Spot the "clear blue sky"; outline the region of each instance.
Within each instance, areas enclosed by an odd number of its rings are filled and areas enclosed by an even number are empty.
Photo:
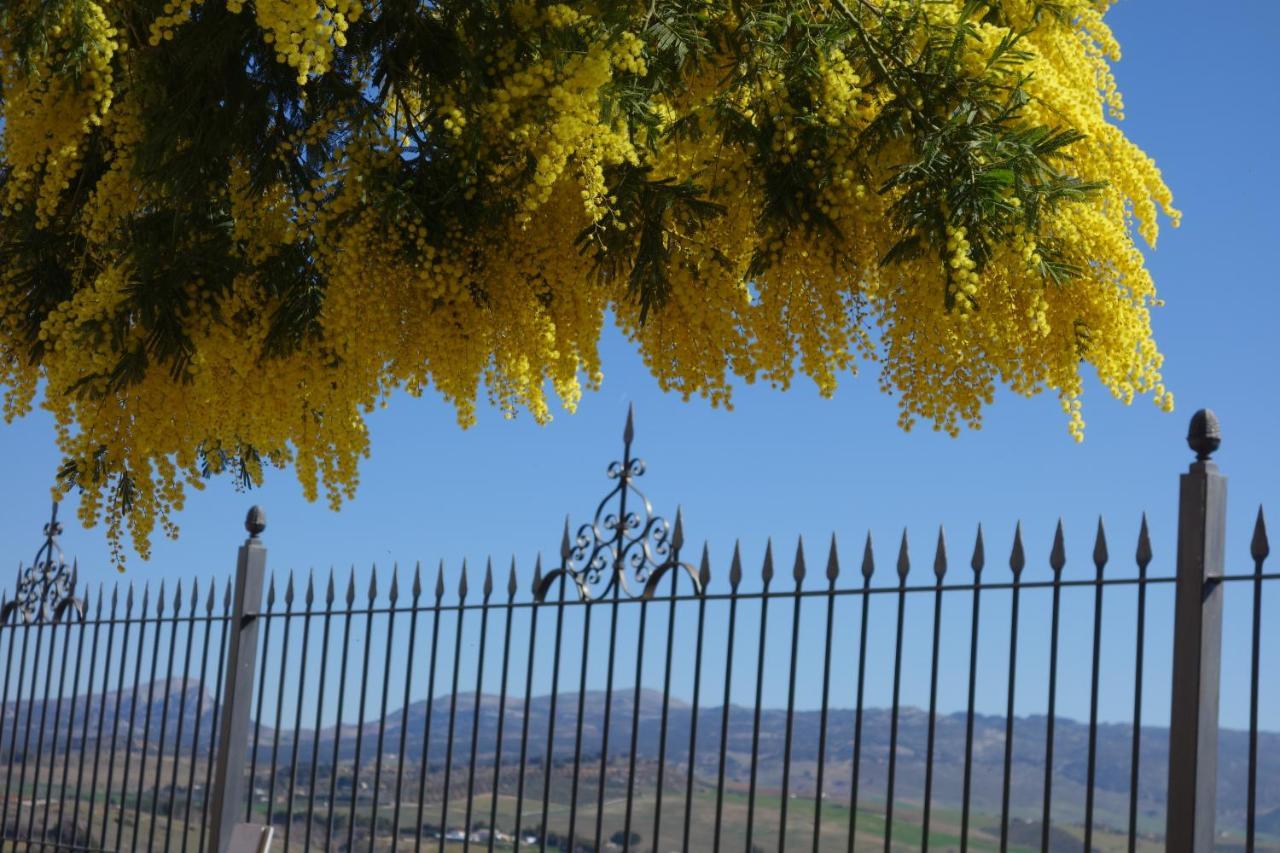
[[[625,407],[637,406],[637,452],[649,462],[648,492],[661,511],[684,505],[689,539],[709,542],[721,588],[732,543],[738,537],[754,573],[769,534],[786,562],[803,533],[816,576],[833,529],[843,545],[849,584],[866,530],[878,541],[882,573],[890,568],[903,526],[911,529],[919,574],[927,573],[938,523],[949,531],[953,572],[963,572],[976,523],[986,525],[990,575],[1002,575],[1014,522],[1022,518],[1031,563],[1028,577],[1044,577],[1053,523],[1061,514],[1068,530],[1068,575],[1088,573],[1095,518],[1106,516],[1116,571],[1130,572],[1139,516],[1149,513],[1157,557],[1153,572],[1172,572],[1178,475],[1191,459],[1182,439],[1193,409],[1210,405],[1221,417],[1225,440],[1217,459],[1230,477],[1229,568],[1248,571],[1248,536],[1258,504],[1270,501],[1280,530],[1280,406],[1277,402],[1280,226],[1274,209],[1280,183],[1270,152],[1280,127],[1280,91],[1273,56],[1280,39],[1280,6],[1260,0],[1230,0],[1211,8],[1190,0],[1121,0],[1109,17],[1126,52],[1116,71],[1127,103],[1126,132],[1157,159],[1186,218],[1180,230],[1166,229],[1149,262],[1167,306],[1154,319],[1179,411],[1167,416],[1144,400],[1127,409],[1092,383],[1086,396],[1087,440],[1073,444],[1054,398],[998,397],[981,432],[950,439],[925,430],[906,435],[895,428],[895,401],[878,393],[872,374],[845,380],[834,400],[823,400],[803,383],[788,393],[741,387],[732,413],[662,395],[623,340],[610,331],[603,342],[605,387],[545,427],[483,411],[475,429],[459,431],[452,410],[437,398],[399,398],[372,418],[373,457],[364,464],[358,498],[337,514],[303,499],[291,472],[272,473],[264,488],[245,496],[222,480],[186,501],[179,542],[157,541],[151,562],[131,558],[127,581],[224,576],[232,569],[244,512],[252,502],[266,507],[271,566],[296,569],[445,562],[451,590],[463,557],[480,566],[490,553],[504,565],[515,554],[527,579],[535,551],[555,552],[564,513],[584,521],[605,489],[604,466],[618,454]],[[10,567],[35,555],[57,457],[50,418],[39,412],[0,431],[6,500],[0,535]],[[1106,605],[1103,717],[1123,720],[1131,702],[1132,595],[1118,592]],[[1229,589],[1223,721],[1238,727],[1248,718],[1244,693],[1247,592]],[[980,709],[995,712],[1002,707],[1007,600],[993,593],[985,602]],[[1168,598],[1152,593],[1149,718],[1167,715]],[[1091,596],[1069,597],[1064,638],[1066,684],[1086,686]],[[72,525],[63,537],[66,551],[78,557],[84,582],[115,581],[102,531]],[[946,707],[962,707],[968,601],[958,595],[943,616],[954,631],[946,659]],[[1024,658],[1032,668],[1045,647],[1039,600],[1029,597]],[[908,656],[922,662],[927,603],[909,610]],[[1024,667],[1019,712],[1043,708],[1043,678]],[[889,598],[877,598],[873,658],[891,642]],[[1088,712],[1086,690],[1063,690],[1063,713],[1080,718]],[[1264,695],[1263,725],[1280,729],[1280,687]],[[925,703],[927,680],[909,672],[903,699]],[[1280,655],[1280,620],[1273,620],[1266,638],[1270,668]],[[872,699],[884,701],[887,662],[870,672]],[[817,664],[806,660],[801,686],[811,685]],[[790,615],[778,612],[776,630],[785,631]]]

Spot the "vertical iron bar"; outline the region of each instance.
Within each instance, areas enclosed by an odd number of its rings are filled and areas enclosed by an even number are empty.
[[[175,813],[174,803],[177,791],[177,782],[180,764],[189,686],[190,669],[195,627],[195,616],[198,605],[198,581],[193,580],[189,611],[187,619],[187,627],[182,678],[182,692],[180,698],[178,714],[178,724],[175,740],[173,756],[173,765],[168,794],[168,819],[164,842],[165,853],[170,849]],[[193,751],[191,766],[194,767],[195,756]],[[175,621],[178,615],[178,608],[175,607]],[[200,694],[198,701],[203,698]]]
[[[785,725],[781,805],[780,810],[779,853],[785,853],[786,849],[788,807],[790,788],[790,769],[793,739],[793,722],[797,673],[799,632],[802,598],[802,586],[805,573],[805,566],[802,539],[798,543],[793,572],[795,583],[791,640],[790,664],[786,720]]]
[[[745,849],[751,851],[754,832],[754,816],[756,796],[763,686],[767,632],[767,619],[769,599],[769,589],[773,574],[773,560],[770,539],[767,543],[762,574],[761,619],[759,633],[751,750]]]
[[[1246,853],[1253,853],[1255,844],[1257,797],[1257,758],[1261,613],[1263,565],[1270,552],[1263,510],[1260,505],[1258,512],[1250,549],[1255,566],[1253,584],[1249,743],[1246,842]]]
[[[303,846],[304,850],[311,850],[311,839],[316,821],[316,797],[319,754],[321,750],[321,738],[327,669],[334,601],[336,596],[333,570],[331,566],[325,594],[325,603],[322,624],[322,644],[319,668],[319,680],[316,695],[316,710],[311,759],[308,778],[308,799],[306,823]],[[334,724],[334,739],[336,744],[340,737],[340,717]],[[412,648],[411,646],[409,669],[412,669]],[[333,798],[332,788],[329,793],[330,802]]]
[[[979,525],[971,565],[974,575],[974,586],[972,600],[971,634],[965,748],[961,835],[961,852],[968,850],[969,825],[972,784],[972,760],[975,717],[976,683],[980,617],[981,574],[985,561],[985,550],[981,525]]]
[[[9,628],[9,642],[4,673],[3,691],[0,695],[0,703],[8,704],[10,676],[12,670],[13,650],[18,640],[18,614],[15,612],[13,624],[0,623],[0,629]],[[9,796],[9,775],[12,771],[15,734],[10,736],[8,757],[5,762],[6,768],[5,794],[0,817],[0,840],[8,835],[8,826],[7,817]],[[14,729],[16,733],[16,721],[20,706],[19,698],[21,691],[19,687],[14,700]],[[0,724],[0,742],[3,738],[3,726]],[[2,607],[3,598],[0,598],[0,607]],[[23,631],[24,639],[27,632]],[[21,576],[21,566],[18,574]],[[0,722],[4,717],[0,716]]]
[[[450,788],[453,762],[452,762],[456,720],[457,697],[459,685],[461,649],[465,617],[465,599],[467,591],[467,564],[464,558],[461,571],[453,663],[451,681],[450,709],[447,731],[446,755],[442,788],[441,822],[439,836],[439,850],[443,853],[446,843]]]
[[[619,590],[615,583],[613,590],[612,603],[610,609],[610,627],[606,668],[606,679],[604,713],[599,776],[597,790],[597,808],[594,845],[598,851],[603,844],[604,818],[604,811],[608,778],[609,750],[612,720],[612,712],[615,674],[615,659],[619,603]]]
[[[89,801],[87,819],[86,835],[91,842],[94,806],[97,799],[98,781],[107,699],[107,691],[109,686],[110,668],[115,629],[118,600],[118,584],[113,584],[111,603],[110,620],[108,626],[99,709],[96,731],[94,758],[90,782]],[[73,825],[78,826],[79,795],[73,813]],[[88,730],[88,714],[86,714],[86,734]],[[105,847],[105,830],[101,839]]]
[[[302,727],[303,699],[306,694],[305,690],[310,628],[313,613],[314,597],[314,572],[309,570],[306,591],[304,597],[305,610],[303,618],[303,635],[299,654],[297,694],[289,771],[290,776],[287,797],[285,826],[283,844],[284,850],[288,850],[293,825],[295,793],[297,788],[297,777],[299,749],[302,736]],[[311,816],[309,811],[307,817],[307,826],[309,831]],[[284,675],[282,671],[281,678],[283,684]]]
[[[245,793],[244,752],[248,742],[248,730],[252,696],[254,667],[257,661],[257,639],[263,577],[265,573],[266,550],[259,536],[266,528],[265,513],[258,507],[252,507],[246,516],[245,527],[250,536],[238,550],[234,618],[236,631],[231,636],[227,656],[227,669],[223,693],[226,712],[220,719],[220,724],[212,809],[203,823],[212,826],[209,853],[226,853]]]
[[[420,564],[415,564],[414,580],[411,589],[412,598],[407,660],[405,666],[405,677],[402,704],[401,721],[392,822],[394,836],[393,851],[398,846],[400,833],[401,800],[403,791],[403,773],[405,764],[408,717],[415,655],[417,623],[419,616],[419,606],[422,590]]]
[[[705,594],[710,581],[709,553],[704,541],[699,574],[699,587],[703,594],[698,596],[698,614],[694,655],[694,675],[690,717],[690,740],[687,767],[684,816],[682,839],[682,850],[688,850],[691,827],[693,789],[695,778],[698,730],[700,710],[703,644],[706,605]]]
[[[471,737],[466,806],[464,819],[466,838],[464,842],[464,851],[469,851],[472,831],[474,784],[480,720],[480,709],[486,648],[490,599],[492,591],[492,564],[490,559],[486,566],[486,575],[482,595],[480,642],[478,654],[476,682],[473,712],[473,721]]]
[[[441,602],[445,589],[443,581],[443,560],[438,567],[438,573],[434,591],[435,601],[433,608],[432,632],[428,679],[428,690],[424,723],[423,748],[419,777],[419,795],[416,820],[415,853],[420,853],[422,843],[425,799],[428,779],[432,721],[434,713],[437,654]],[[532,657],[532,641],[529,653]]]
[[[940,626],[943,594],[942,585],[947,567],[947,560],[944,529],[940,527],[936,546],[934,566],[935,584],[930,677],[930,692],[923,801],[921,847],[922,853],[927,853],[930,837],[936,732],[937,698],[940,644]]]
[[[502,754],[506,712],[509,670],[510,646],[514,610],[512,605],[518,588],[517,583],[514,556],[511,562],[507,591],[508,595],[505,611],[502,664],[496,741],[495,745],[493,795],[491,802],[489,823],[490,831],[487,850],[492,853],[496,839],[497,827],[498,798],[501,782]]]
[[[63,713],[63,689],[67,681],[67,650],[72,642],[72,625],[68,620],[63,639],[63,661],[58,671],[58,697],[54,706],[54,730],[51,737],[53,743],[49,759],[49,777],[45,784],[45,812],[41,822],[40,838],[42,842],[49,837],[49,813],[54,791],[54,766],[58,759],[58,729]],[[40,735],[36,739],[36,766],[32,773],[31,812],[27,819],[27,838],[35,838],[32,833],[36,823],[36,794],[40,793],[40,767],[44,764],[45,742],[45,720],[49,718],[49,695],[54,667],[55,650],[58,646],[58,624],[54,623],[49,630],[49,675],[45,675],[45,700],[40,712]]]
[[[57,759],[57,745],[58,733],[61,720],[61,711],[64,698],[68,656],[71,640],[72,622],[68,621],[64,633],[61,663],[59,668],[58,691],[54,712],[53,729],[50,737],[52,750],[46,783],[46,795],[40,837],[42,842],[47,839],[50,831],[49,822],[51,811],[52,791]],[[42,715],[41,734],[38,739],[32,814],[30,819],[28,835],[32,835],[31,828],[34,822],[35,802],[35,794],[39,787],[39,772],[43,762],[43,729],[50,689],[46,681],[45,700],[45,711]],[[50,656],[51,672],[54,657],[52,649],[57,647],[56,622],[51,632],[51,652]],[[65,769],[69,752],[64,751],[62,755]],[[60,799],[65,798],[65,789],[60,794]],[[69,609],[74,613],[74,608]]]
[[[58,830],[57,841],[62,843],[69,774],[70,762],[78,704],[77,695],[79,688],[85,636],[88,632],[88,600],[85,604],[85,616],[80,623],[80,631],[78,637],[76,659],[72,681],[73,686],[64,752],[64,762],[61,782],[57,823]],[[83,774],[83,766],[87,743],[87,739],[82,737],[79,753],[75,800],[78,806],[80,780]],[[98,622],[100,622],[102,605],[102,587],[100,583],[95,604],[94,627],[95,639],[91,658],[96,657],[96,639]],[[89,714],[92,698],[92,678],[94,670],[91,661],[88,673],[86,693],[84,697],[86,721]],[[72,843],[77,841],[73,820]]]
[[[667,756],[667,734],[669,718],[674,634],[678,583],[679,551],[683,544],[683,533],[682,514],[678,508],[672,544],[673,548],[671,559],[675,566],[671,570],[671,600],[669,604],[662,708],[660,730],[656,787],[656,796],[652,842],[653,849],[660,850],[661,825],[664,785],[664,774]]]
[[[522,709],[522,724],[515,811],[514,836],[513,849],[518,852],[521,844],[521,830],[523,801],[526,775],[526,764],[535,656],[535,645],[539,607],[536,597],[530,609],[530,627],[528,647],[524,702]],[[536,561],[532,588],[536,594],[541,585],[541,558],[539,554]],[[608,720],[606,703],[606,726]]]
[[[204,852],[207,832],[213,820],[220,819],[222,811],[211,809],[211,803],[216,804],[222,801],[214,798],[222,795],[214,792],[215,766],[224,741],[222,703],[215,701],[211,720],[209,757],[206,764],[205,783],[201,804],[202,817],[197,849]],[[215,689],[223,689],[232,676],[225,672],[228,653],[228,635],[232,620],[232,587],[230,581],[224,586],[223,611],[218,648],[218,661],[215,672]],[[262,571],[246,572],[247,576],[257,578],[253,601],[257,610],[260,605]],[[238,621],[237,626],[237,637],[242,627]],[[186,842],[184,837],[184,851]]]
[[[541,804],[540,833],[539,847],[540,853],[545,853],[547,842],[549,799],[551,782],[551,774],[554,752],[554,740],[558,700],[558,692],[565,593],[565,575],[561,573],[558,586],[558,597],[556,617],[555,642],[553,652],[552,678],[548,724],[547,746],[543,762],[543,784]]]
[[[822,806],[825,795],[825,774],[827,730],[828,723],[831,673],[831,649],[833,637],[834,613],[836,587],[839,571],[836,538],[833,533],[826,570],[827,581],[825,635],[823,661],[823,681],[818,739],[816,780],[814,810],[813,853],[819,853],[821,844]]]
[[[36,643],[32,662],[31,681],[29,693],[26,722],[24,727],[23,748],[20,766],[18,789],[18,811],[15,816],[15,840],[19,835],[23,791],[26,781],[27,758],[30,751],[30,737],[36,706],[36,699],[39,682],[39,669],[41,657],[44,624],[41,620],[36,627]],[[45,717],[45,703],[41,702],[40,729],[42,734]],[[46,678],[46,694],[52,670],[51,661]],[[31,816],[35,815],[35,798],[33,794],[32,801]],[[28,839],[31,833],[28,829]]]
[[[1091,682],[1090,717],[1088,749],[1084,839],[1085,849],[1092,849],[1094,805],[1094,789],[1096,777],[1097,725],[1101,642],[1101,625],[1103,601],[1103,573],[1108,557],[1102,520],[1099,518],[1093,557],[1096,568]]]
[[[374,603],[376,599],[376,566],[372,566],[370,584],[367,593],[367,604],[364,610],[365,626],[363,661],[361,668],[361,680],[356,723],[356,739],[352,773],[352,786],[347,826],[346,847],[348,851],[353,850],[355,823],[359,785],[359,779],[367,693],[367,674],[369,670]]]
[[[886,795],[884,849],[887,853],[891,850],[895,796],[897,739],[899,724],[901,669],[906,579],[909,571],[908,542],[907,532],[904,528],[897,565],[899,580],[895,641],[894,670],[892,693],[890,735]],[[964,840],[962,834],[961,845],[964,850]]]
[[[863,706],[865,679],[865,668],[870,590],[870,584],[874,569],[874,563],[871,536],[869,531],[865,541],[861,570],[863,577],[857,683],[855,705],[855,726],[851,775],[850,810],[847,844],[847,853],[854,853],[855,844],[859,795],[861,748],[862,740]]]
[[[648,601],[641,599],[636,654],[636,680],[633,692],[633,701],[627,781],[623,835],[624,839],[623,849],[630,851],[634,809],[634,791],[636,754],[638,750],[638,732],[640,725],[640,705],[642,698],[642,683]]]
[[[344,612],[342,648],[340,659],[339,680],[329,783],[329,803],[326,821],[326,849],[332,849],[335,831],[335,814],[337,799],[337,782],[342,734],[342,717],[344,706],[354,602],[356,597],[354,577],[354,565],[349,573],[349,581],[345,596],[346,608]],[[358,783],[354,774],[352,780],[353,787]],[[348,814],[348,823],[352,815]]]
[[[249,757],[249,772],[248,783],[250,796],[245,806],[245,821],[252,821],[254,791],[256,787],[256,777],[265,699],[268,692],[266,682],[270,649],[271,630],[273,622],[272,616],[276,599],[274,572],[268,580],[268,587],[266,595],[266,610],[262,634],[261,659],[261,670],[258,675],[257,708],[254,717],[254,735]],[[287,618],[284,624],[288,625]]]
[[[589,658],[591,618],[595,603],[589,599],[584,605],[583,635],[581,645],[581,662],[576,720],[573,769],[567,839],[568,850],[573,851],[576,841],[576,826],[581,758],[583,722]],[[568,538],[568,519],[566,523],[562,545],[562,570],[568,570],[569,547]]]
[[[111,792],[114,775],[116,749],[121,716],[120,711],[128,662],[129,637],[132,624],[133,585],[131,582],[126,598],[126,605],[114,710],[112,717],[111,734],[108,757],[101,832],[101,844],[106,847],[111,807]]]
[[[713,852],[719,853],[723,814],[723,799],[726,771],[727,743],[729,732],[729,722],[737,608],[739,584],[742,576],[739,544],[735,542],[729,577],[731,590],[729,601],[729,616],[727,634],[725,676],[721,716],[716,798],[715,830],[713,840]]]
[[[167,731],[167,726],[173,671],[173,661],[176,650],[176,637],[182,602],[181,582],[179,579],[173,605],[170,643],[166,666],[165,691],[162,704],[161,725],[157,746],[157,765],[153,788],[147,850],[154,850],[155,830],[158,814],[157,810],[162,780],[165,736]],[[175,774],[178,761],[179,745],[175,744],[173,756]],[[166,823],[171,823],[172,804],[170,799],[169,805],[170,819]],[[184,679],[182,697],[185,701],[185,681]],[[157,630],[157,643],[160,637],[158,625]]]
[[[1020,521],[1015,528],[1015,534],[1009,562],[1013,577],[1009,650],[1009,662],[1003,763],[1000,850],[1004,851],[1008,847],[1014,724],[1015,696],[1019,623],[1020,583],[1021,574],[1025,567],[1025,552],[1022,540]]]
[[[373,793],[370,816],[370,853],[373,853],[376,840],[378,806],[380,797],[380,780],[381,776],[389,691],[391,678],[390,673],[394,635],[394,625],[398,595],[398,567],[393,564],[393,571],[389,592],[389,602],[386,643],[378,733],[376,745],[375,772],[373,779]],[[396,830],[394,826],[392,845],[394,850]]]
[[[1147,568],[1153,556],[1145,512],[1142,519],[1136,557],[1138,568],[1138,596],[1135,647],[1135,678],[1133,728],[1132,735],[1128,822],[1128,853],[1135,853],[1137,838],[1137,806],[1139,787],[1139,761],[1140,757],[1144,659]]]
[[[271,757],[269,768],[267,806],[265,823],[269,828],[274,826],[276,800],[275,795],[278,763],[279,743],[281,731],[285,689],[287,678],[291,627],[293,619],[294,585],[294,575],[290,569],[285,590],[284,630],[282,641],[274,724],[272,734]],[[253,789],[251,785],[249,792],[249,809],[252,814]],[[305,670],[305,658],[300,664],[300,669]],[[263,666],[265,671],[267,658],[263,657]],[[363,672],[368,673],[367,661]],[[292,798],[292,790],[286,794]],[[297,740],[295,731],[294,742]]]
[[[188,771],[187,791],[184,806],[182,853],[186,853],[190,837],[191,813],[194,792],[196,768],[199,752],[201,731],[204,714],[204,704],[210,642],[213,629],[213,614],[216,583],[211,578],[205,608],[206,615],[198,687],[198,706],[193,733],[190,764]],[[206,762],[206,769],[212,764],[212,728],[210,738],[210,757]],[[202,820],[201,825],[206,822]]]
[[[135,660],[133,685],[131,692],[128,732],[125,747],[125,757],[121,783],[119,812],[116,824],[114,848],[121,849],[129,781],[129,773],[132,761],[134,736],[135,731],[139,690],[146,645],[145,639],[148,620],[149,585],[145,583],[140,612],[137,649]]]
[[[1051,630],[1050,660],[1046,724],[1046,738],[1041,837],[1041,848],[1048,850],[1051,828],[1052,786],[1058,654],[1061,581],[1061,574],[1066,561],[1061,518],[1057,525],[1050,557],[1050,565],[1053,572]]]
[[[145,711],[142,742],[139,750],[140,754],[138,777],[138,785],[134,808],[133,847],[138,849],[138,837],[141,827],[141,806],[146,776],[147,752],[154,699],[154,686],[156,681],[158,656],[162,640],[162,630],[164,607],[164,587],[162,579],[157,596],[155,635],[152,646],[152,654],[147,694],[147,703]],[[126,773],[126,791],[127,789],[127,771]]]

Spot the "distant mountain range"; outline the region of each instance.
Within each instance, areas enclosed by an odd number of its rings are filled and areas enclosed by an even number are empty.
[[[173,744],[181,712],[183,748],[189,750],[199,719],[202,750],[206,748],[216,702],[193,682],[173,681],[140,686],[138,710],[133,709],[133,690],[77,699],[72,748],[78,750],[86,710],[94,732],[102,714],[104,744],[114,729],[120,748],[141,746],[148,696],[151,710],[150,742],[154,745],[167,704],[166,743]],[[1132,727],[1118,723],[1098,726],[1094,813],[1099,826],[1127,826]],[[1088,725],[1058,717],[1055,724],[1053,781],[1055,821],[1073,823],[1082,820],[1088,763]],[[1043,792],[1046,717],[1014,717],[1011,811],[1017,817],[1038,820]],[[973,728],[971,808],[980,815],[1000,812],[1004,754],[1004,717],[976,715]],[[374,758],[380,734],[385,763],[395,763],[403,728],[407,762],[417,765],[423,753],[428,704],[421,700],[360,726],[362,765]],[[1163,821],[1168,751],[1168,729],[1145,726],[1141,732],[1138,820],[1143,831],[1160,832]],[[961,712],[937,717],[934,752],[934,803],[957,807],[962,800],[967,716]],[[1220,829],[1241,829],[1245,822],[1248,733],[1224,729],[1220,734],[1218,802]],[[899,711],[896,790],[905,801],[920,801],[924,785],[928,714],[910,706]],[[890,711],[879,708],[864,711],[859,796],[866,802],[884,798],[889,756]],[[841,801],[849,798],[855,723],[854,710],[830,709],[826,729],[826,797]],[[814,797],[821,722],[819,711],[796,711],[792,726],[791,791],[799,796]],[[1262,731],[1259,735],[1258,830],[1280,836],[1280,734]],[[71,703],[64,700],[59,714],[54,703],[8,703],[0,720],[0,762],[8,757],[8,736],[17,714],[18,748],[12,758],[20,758],[28,714],[32,712],[31,751],[44,713],[47,744],[57,716],[60,744],[64,744]],[[777,791],[781,787],[787,715],[783,709],[761,710],[757,751],[757,780],[762,791]],[[752,708],[729,706],[726,751],[726,785],[737,788],[749,781],[754,719]],[[673,698],[667,703],[666,760],[670,784],[685,778],[693,714],[689,703]],[[344,723],[340,728],[300,729],[299,760],[308,764],[317,745],[321,767],[330,764],[336,735],[340,765],[354,760],[358,727]],[[718,770],[722,708],[700,708],[694,770],[700,784],[715,784]],[[636,750],[638,762],[657,762],[662,736],[663,697],[659,690],[641,690]],[[581,751],[587,766],[598,766],[605,719],[606,693],[592,690],[584,696]],[[577,731],[578,694],[564,693],[556,701],[553,763],[572,761]],[[633,690],[621,687],[613,693],[609,750],[612,764],[630,753]],[[500,709],[498,697],[484,694],[480,698],[477,764],[493,766]],[[468,763],[476,704],[474,694],[458,695],[454,716],[453,757],[457,764]],[[533,698],[528,709],[528,761],[540,763],[546,749],[551,696]],[[436,697],[431,709],[429,761],[433,769],[443,764],[448,738],[451,697]],[[504,765],[515,765],[525,722],[522,696],[507,698],[501,757]],[[267,760],[275,747],[284,763],[293,749],[294,731],[281,727],[278,736],[266,719],[258,732],[259,757]],[[130,716],[134,716],[134,736],[129,735]]]

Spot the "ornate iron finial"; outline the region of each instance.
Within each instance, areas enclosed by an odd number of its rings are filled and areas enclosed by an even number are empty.
[[[1194,414],[1190,422],[1187,438],[1188,445],[1197,455],[1197,461],[1208,461],[1213,453],[1220,447],[1221,441],[1220,425],[1217,417],[1211,409],[1201,409]]]
[[[58,519],[58,502],[53,502],[50,521],[44,525],[43,531],[45,539],[31,565],[25,569],[19,565],[17,586],[14,597],[0,608],[0,624],[16,615],[22,622],[59,621],[70,607],[80,619],[84,618],[85,604],[74,595],[78,571],[76,566],[67,565],[57,538],[64,530]]]
[[[634,406],[628,409],[623,435],[623,456],[608,466],[606,476],[617,483],[599,503],[592,521],[581,525],[571,534],[567,518],[560,550],[561,565],[541,577],[535,588],[535,599],[542,601],[557,579],[564,577],[572,581],[583,601],[624,594],[630,597],[649,597],[653,595],[657,579],[674,569],[684,570],[701,594],[698,571],[680,560],[680,552],[684,537],[682,520],[677,516],[676,530],[662,517],[655,515],[651,503],[634,482],[646,472],[645,463],[631,454],[635,435]]]

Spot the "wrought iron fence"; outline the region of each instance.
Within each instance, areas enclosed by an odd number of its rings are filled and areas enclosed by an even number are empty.
[[[504,576],[487,564],[478,585],[464,564],[455,593],[415,568],[405,594],[398,573],[317,580],[266,576],[262,511],[251,511],[234,581],[72,595],[76,583],[57,550],[56,508],[34,569],[20,572],[18,595],[0,606],[2,799],[0,845],[12,849],[225,851],[236,823],[271,826],[282,849],[843,850],[882,848],[1207,850],[1229,843],[1250,851],[1280,844],[1280,777],[1260,779],[1260,761],[1280,747],[1275,720],[1259,720],[1264,588],[1280,578],[1265,568],[1270,549],[1260,509],[1248,551],[1253,571],[1232,574],[1225,565],[1225,481],[1209,457],[1218,445],[1216,420],[1199,412],[1188,439],[1198,458],[1182,480],[1176,574],[1149,574],[1156,553],[1144,517],[1133,546],[1134,572],[1119,572],[1100,521],[1091,555],[1093,577],[1066,577],[1067,545],[1059,523],[1042,573],[1015,529],[1005,568],[989,557],[981,528],[961,569],[940,531],[922,583],[904,532],[887,584],[868,536],[857,571],[849,573],[833,536],[818,574],[800,543],[784,577],[770,545],[751,577],[736,546],[722,581],[704,546],[695,565],[686,556],[682,518],[668,526],[636,486],[645,464],[632,456],[633,424],[628,416],[623,457],[607,469],[615,484],[588,523],[564,531],[557,565],[521,578],[514,561]],[[1223,596],[1247,593],[1251,612],[1248,731],[1218,731]],[[1132,711],[1125,725],[1100,723],[1105,613],[1122,589],[1132,591]],[[1088,721],[1079,724],[1059,714],[1063,638],[1088,637]],[[983,614],[1008,604],[1007,636],[985,640],[999,645],[1002,716],[978,713]],[[1144,670],[1152,642],[1172,658],[1170,729],[1144,728]],[[954,642],[943,615],[956,602],[969,613],[960,633],[962,711],[943,713],[939,680]],[[908,606],[923,605],[927,666],[914,666],[903,648]],[[1151,634],[1148,592],[1172,594],[1173,637]],[[1246,783],[1219,797],[1219,755],[1243,762]],[[1017,716],[1028,677],[1044,692],[1044,718]],[[868,630],[884,614],[892,615],[892,657],[871,646]],[[886,657],[887,708],[869,702],[878,657]],[[903,682],[927,678],[927,709],[903,704]],[[1027,632],[1048,622],[1047,656],[1028,660]],[[1087,616],[1063,608],[1062,596],[1093,593]],[[785,682],[775,709],[766,705],[766,682]]]

